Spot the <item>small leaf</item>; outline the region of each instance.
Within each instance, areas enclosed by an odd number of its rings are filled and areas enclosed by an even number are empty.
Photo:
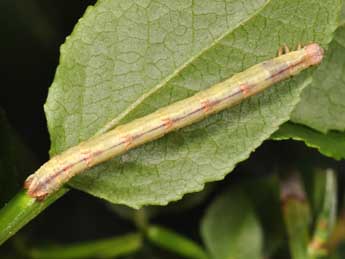
[[[263,177],[254,178],[244,184],[241,185],[241,189],[247,194],[253,205],[256,213],[264,230],[264,258],[274,258],[275,253],[286,243],[286,237],[284,234],[285,228],[281,212],[279,181],[278,177],[274,174]]]
[[[345,159],[345,133],[333,131],[324,134],[302,125],[291,123],[284,123],[279,129],[279,130],[270,137],[275,140],[281,140],[292,139],[304,142],[307,146],[318,149],[320,153],[327,156],[338,160]]]
[[[262,258],[263,233],[254,210],[254,206],[247,197],[246,193],[238,190],[232,190],[220,195],[207,210],[206,214],[203,219],[201,225],[201,233],[205,244],[211,254],[211,258],[215,259],[234,258],[238,259],[257,258]]]
[[[62,48],[60,62],[45,108],[52,142],[51,155],[56,154],[98,133],[104,132],[117,125],[152,112],[158,108],[191,95],[257,63],[275,57],[278,48],[285,43],[292,47],[300,43],[317,42],[324,46],[331,41],[333,32],[336,28],[340,4],[339,0],[283,0],[186,1],[114,0],[101,0],[93,7],[89,7]],[[78,176],[71,181],[72,186],[112,202],[135,207],[151,204],[164,204],[181,198],[184,194],[201,190],[206,182],[223,179],[237,163],[245,159],[287,119],[298,100],[302,90],[308,83],[310,73],[306,72],[263,93],[235,107],[192,126],[170,134],[159,140],[131,151]]]
[[[291,120],[296,123],[300,123],[325,133],[331,130],[345,131],[345,117],[343,116],[345,112],[345,105],[344,101],[345,97],[345,26],[342,26],[337,30],[335,38],[330,45],[324,60],[314,75],[312,85],[305,90],[302,95],[301,101],[296,107],[291,117]]]

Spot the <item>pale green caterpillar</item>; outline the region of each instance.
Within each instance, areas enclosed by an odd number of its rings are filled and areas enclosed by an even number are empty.
[[[190,97],[162,108],[148,115],[118,127],[104,134],[90,139],[77,145],[54,157],[44,164],[33,174],[28,177],[24,185],[29,196],[42,200],[51,193],[57,190],[72,177],[95,165],[122,154],[130,149],[161,137],[170,132],[196,122],[212,114],[237,104],[250,96],[262,91],[275,83],[297,74],[308,67],[319,64],[323,58],[323,49],[315,42],[304,47],[258,64],[219,83]]]

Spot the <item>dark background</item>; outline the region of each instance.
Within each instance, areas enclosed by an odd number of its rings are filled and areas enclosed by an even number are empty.
[[[87,6],[92,4],[96,1],[84,0],[63,1],[47,0],[1,0],[0,7],[1,12],[0,19],[2,40],[1,41],[1,87],[0,104],[5,111],[12,126],[15,127],[26,143],[39,158],[41,162],[48,159],[49,140],[43,108],[50,84],[52,83],[59,58],[59,46],[65,41],[65,37],[71,33],[75,24],[82,15]]]

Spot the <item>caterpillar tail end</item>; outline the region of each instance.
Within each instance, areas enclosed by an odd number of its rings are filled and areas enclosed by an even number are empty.
[[[48,193],[42,192],[41,192],[34,187],[34,174],[32,174],[26,179],[24,183],[23,188],[27,190],[27,195],[31,197],[31,198],[35,198],[37,201],[41,201],[45,200],[45,199],[48,195]]]
[[[31,176],[30,174],[29,178],[28,176],[24,183],[23,188],[28,190],[32,184],[34,177],[33,173]]]

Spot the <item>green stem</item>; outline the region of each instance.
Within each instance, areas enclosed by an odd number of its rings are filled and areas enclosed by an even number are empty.
[[[329,252],[327,248],[327,244],[333,231],[336,219],[337,211],[337,180],[334,170],[329,169],[325,171],[319,171],[327,177],[324,180],[324,191],[323,206],[321,211],[318,216],[316,223],[313,237],[309,244],[308,253],[311,258],[326,258]]]
[[[290,171],[288,175],[281,179],[281,200],[283,216],[285,223],[288,236],[289,240],[289,246],[292,259],[305,259],[309,258],[307,255],[307,250],[309,239],[309,226],[311,219],[309,204],[307,200],[306,195],[299,175],[300,174],[294,171]]]
[[[68,191],[68,188],[61,188],[60,190],[54,193],[48,197],[43,201],[37,201],[36,199],[32,198],[27,195],[25,190],[20,191],[17,195],[10,200],[0,211],[0,245],[12,236],[32,219],[38,215],[42,211]]]
[[[122,236],[111,238],[103,239],[95,241],[85,242],[69,245],[60,245],[48,246],[40,248],[35,248],[31,250],[30,254],[31,258],[36,259],[69,259],[102,258],[118,258],[118,257],[134,253],[140,249],[142,245],[142,241],[140,233],[131,233]]]
[[[145,208],[140,208],[142,209],[135,210],[134,214],[134,218],[133,219],[135,224],[139,230],[143,233],[145,233],[147,230],[149,224],[148,221],[146,213]]]
[[[147,236],[148,240],[149,240],[156,245],[169,251],[173,252],[182,256],[185,258],[194,259],[207,259],[209,258],[203,248],[193,241],[171,230],[164,228],[160,226],[153,226],[148,227]]]

